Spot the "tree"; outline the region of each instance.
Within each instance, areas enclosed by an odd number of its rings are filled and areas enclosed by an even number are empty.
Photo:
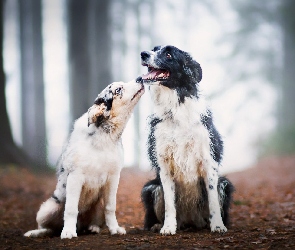
[[[239,22],[240,26],[237,33],[234,35],[235,41],[235,48],[232,55],[234,59],[237,58],[241,61],[239,56],[244,55],[248,62],[255,62],[259,61],[260,66],[255,68],[252,72],[247,71],[242,67],[244,72],[239,74],[240,78],[245,78],[262,73],[267,81],[273,84],[278,93],[278,100],[276,113],[277,123],[276,129],[266,142],[266,149],[268,152],[283,153],[288,153],[295,152],[295,113],[292,108],[295,107],[295,73],[294,69],[295,61],[295,1],[291,0],[275,1],[277,0],[263,1],[237,1],[231,0],[232,5],[239,15]],[[258,38],[262,39],[266,37],[264,32],[271,26],[277,31],[277,35],[269,36],[267,42],[260,44]]]
[[[278,115],[279,126],[286,129],[292,127],[295,129],[295,114],[294,110],[295,104],[295,97],[294,99],[295,91],[295,73],[294,69],[295,61],[295,46],[294,48],[295,40],[295,1],[289,0],[283,0],[280,12],[280,23],[282,31],[283,41],[283,57],[282,78],[281,93],[279,99],[280,103]]]
[[[76,0],[67,0],[68,18],[68,35],[69,57],[69,69],[70,91],[70,105],[71,119],[74,120],[81,116],[87,109],[89,105],[88,95],[89,89],[90,64],[88,50],[88,10],[89,0],[82,1]]]
[[[282,45],[283,51],[283,62],[281,75],[283,80],[279,86],[279,92],[277,116],[278,123],[277,130],[272,139],[275,146],[274,150],[280,153],[295,153],[295,114],[294,110],[295,104],[295,73],[294,69],[295,61],[295,46],[294,48],[295,40],[295,1],[291,0],[284,0],[281,4],[281,8],[279,8],[279,21],[282,33],[283,41]]]
[[[90,0],[89,11],[90,16],[89,23],[89,52],[91,63],[91,71],[90,86],[89,99],[92,103],[96,97],[98,93],[102,91],[105,87],[113,81],[112,70],[112,48],[111,25],[111,19],[110,14],[112,1],[98,0]]]
[[[21,61],[21,78],[22,98],[21,102],[22,114],[22,137],[23,147],[26,152],[34,161],[41,170],[47,168],[46,145],[45,107],[43,74],[42,29],[41,1],[31,0],[27,0],[25,1],[19,0],[20,28],[20,39]]]
[[[70,105],[72,120],[76,119],[87,110],[92,103],[99,92],[111,82],[111,39],[109,27],[110,27],[110,20],[109,16],[110,10],[110,1],[98,0],[68,0],[67,4],[68,14],[68,25],[69,55],[70,92]]]
[[[0,114],[1,118],[0,127],[0,136],[1,140],[0,147],[0,164],[16,164],[22,166],[30,166],[32,163],[28,157],[19,147],[17,147],[13,140],[12,133],[10,127],[6,106],[5,85],[5,77],[3,65],[3,24],[4,16],[3,18],[4,4],[4,0],[0,0]]]

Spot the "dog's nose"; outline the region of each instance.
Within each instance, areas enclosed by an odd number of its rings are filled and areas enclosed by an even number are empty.
[[[144,60],[148,59],[150,57],[150,53],[148,51],[145,51],[141,52],[141,59]]]
[[[142,77],[140,76],[136,78],[136,82],[138,83],[142,83]]]

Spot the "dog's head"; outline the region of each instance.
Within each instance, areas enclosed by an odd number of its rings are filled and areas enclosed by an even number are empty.
[[[156,46],[153,50],[149,51],[145,51],[141,52],[142,65],[148,67],[148,73],[141,76],[141,79],[137,80],[146,84],[157,85],[162,85],[175,90],[178,92],[181,102],[183,102],[185,97],[198,96],[198,91],[197,87],[202,78],[202,70],[200,64],[194,60],[192,58],[188,53],[181,50],[173,46]]]
[[[104,122],[113,118],[117,118],[121,119],[128,118],[134,107],[144,92],[144,88],[143,84],[132,81],[128,83],[119,82],[115,82],[107,86],[97,97],[94,102],[94,105],[88,109],[88,126],[94,123],[98,127]]]

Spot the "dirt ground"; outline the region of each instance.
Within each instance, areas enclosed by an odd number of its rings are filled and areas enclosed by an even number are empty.
[[[220,249],[295,249],[295,156],[288,157],[264,159],[248,170],[227,175],[234,184],[236,189],[231,210],[231,226],[226,234],[211,233],[207,229],[199,231],[179,231],[173,236],[162,236],[156,233],[143,231],[143,209],[140,199],[140,191],[143,184],[152,177],[152,173],[144,173],[134,169],[124,169],[122,173],[117,197],[118,201],[117,212],[117,217],[120,225],[126,227],[127,235],[110,235],[106,228],[98,235],[86,234],[70,240],[62,240],[58,237],[32,238],[22,237],[26,231],[36,228],[35,216],[41,203],[50,196],[55,186],[55,175],[39,176],[34,175],[27,171],[8,167],[0,170],[0,249],[106,249]]]

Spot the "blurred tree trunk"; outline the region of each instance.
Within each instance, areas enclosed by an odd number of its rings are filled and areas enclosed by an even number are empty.
[[[259,70],[252,73],[255,77],[263,75],[265,79],[276,86],[278,95],[276,110],[277,125],[276,130],[271,133],[262,145],[262,150],[267,154],[271,154],[275,153],[282,154],[291,154],[295,152],[295,114],[294,110],[295,104],[295,72],[294,68],[295,62],[295,0],[285,0],[281,1],[271,0],[262,2],[252,0],[250,1],[231,1],[232,5],[237,11],[240,16],[240,28],[236,38],[235,47],[232,54],[240,61],[240,54],[250,55],[249,60],[255,63],[255,59],[260,65]],[[264,42],[263,46],[257,46],[255,39],[267,35],[267,32],[262,32],[266,26],[274,30],[278,29],[278,33],[274,32],[272,36],[268,38],[269,42]],[[251,77],[251,71],[247,72],[247,67],[242,69],[243,72],[238,79],[243,79]]]
[[[88,98],[91,104],[93,102],[99,92],[100,92],[109,84],[113,81],[112,72],[112,48],[111,25],[111,19],[110,17],[112,0],[104,1],[106,0],[90,0],[89,13],[90,17],[89,22],[89,49],[91,74],[90,77],[90,91],[88,94]]]
[[[44,169],[47,167],[46,156],[46,137],[45,114],[44,86],[43,75],[43,62],[42,39],[42,18],[41,14],[42,10],[40,0],[19,0],[20,39],[21,59],[21,78],[22,98],[21,102],[22,114],[22,135],[23,147],[26,153],[30,156],[40,169]]]
[[[89,87],[90,77],[90,66],[88,50],[88,12],[89,0],[67,0],[68,18],[68,35],[69,57],[69,68],[70,90],[70,105],[71,119],[74,120],[81,116],[88,108],[90,101],[88,98]]]
[[[3,63],[3,29],[4,17],[3,13],[4,9],[4,0],[0,0],[0,115],[1,119],[0,126],[0,136],[1,140],[0,147],[0,163],[3,164],[11,164],[9,163],[16,164],[22,166],[30,166],[31,162],[22,150],[14,143],[8,117],[6,106],[5,85],[5,77]]]
[[[280,106],[279,104],[278,121],[279,129],[282,130],[287,129],[291,129],[295,130],[295,114],[294,110],[295,104],[295,44],[295,0],[285,0],[281,2],[283,4],[281,16],[281,24],[283,36],[283,63],[282,82],[281,95],[279,98]]]
[[[111,38],[109,29],[110,27],[110,20],[109,16],[110,10],[110,1],[98,0],[68,0],[67,4],[68,14],[69,61],[70,65],[69,73],[70,75],[70,107],[72,120],[76,119],[86,112],[89,107],[93,102],[98,93],[111,82]]]

